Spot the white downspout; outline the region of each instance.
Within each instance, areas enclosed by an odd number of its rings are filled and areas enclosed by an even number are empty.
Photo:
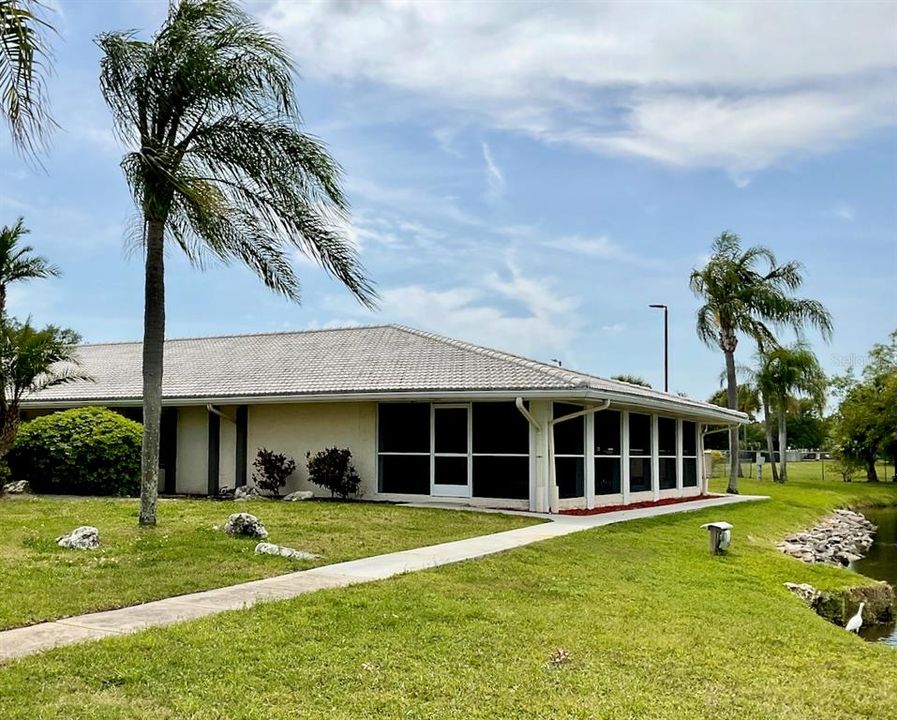
[[[541,446],[544,439],[543,427],[533,416],[526,407],[522,397],[517,397],[514,402],[518,410],[525,418],[535,432],[534,447],[530,448],[531,460],[534,464],[535,486],[533,490],[534,497],[530,497],[530,510],[537,512],[544,512],[545,476],[543,469],[547,453],[541,451]]]
[[[215,406],[211,404],[206,404],[207,411],[215,414],[222,418],[226,419],[232,423],[236,424],[236,419],[232,418],[219,410]]]

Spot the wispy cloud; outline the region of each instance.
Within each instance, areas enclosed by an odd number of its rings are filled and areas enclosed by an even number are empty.
[[[492,155],[489,145],[484,140],[482,143],[482,152],[485,165],[486,175],[486,179],[488,190],[487,196],[493,199],[495,199],[502,195],[505,189],[505,179],[503,173],[497,165]]]
[[[578,300],[559,291],[552,279],[528,275],[510,258],[503,273],[491,273],[472,284],[447,288],[436,288],[418,284],[385,289],[381,292],[383,317],[487,345],[518,352],[525,355],[540,357],[567,349],[579,331],[580,321],[577,316]]]
[[[593,237],[571,236],[547,240],[542,244],[546,247],[584,256],[593,259],[622,262],[644,266],[652,266],[657,263],[653,259],[641,256],[626,250],[623,246],[613,241],[606,235]]]

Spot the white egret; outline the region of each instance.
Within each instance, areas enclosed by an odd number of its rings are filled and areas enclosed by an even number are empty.
[[[862,625],[863,621],[862,614],[865,603],[861,602],[857,612],[847,623],[845,627],[848,632],[858,632]]]

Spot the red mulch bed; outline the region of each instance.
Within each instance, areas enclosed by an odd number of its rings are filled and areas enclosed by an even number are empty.
[[[685,503],[717,497],[723,497],[722,495],[714,494],[706,494],[704,495],[681,498],[668,498],[655,501],[646,501],[628,504],[629,505],[607,505],[598,507],[591,509],[568,509],[562,510],[558,513],[563,515],[586,516],[631,509],[646,508]]]

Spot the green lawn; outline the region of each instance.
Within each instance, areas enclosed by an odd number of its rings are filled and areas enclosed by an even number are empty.
[[[137,501],[117,499],[0,498],[0,629],[103,609],[109,609],[331,563],[505,530],[537,522],[526,518],[446,510],[406,508],[383,504],[315,502],[280,503],[274,502],[227,503],[204,500],[162,500],[159,504],[159,526],[152,528],[137,528]],[[304,562],[254,554],[255,540],[230,538],[221,530],[229,514],[240,510],[257,514],[270,533],[268,541],[320,554],[320,560]],[[54,539],[79,525],[93,525],[99,528],[102,548],[93,552],[58,548]]]
[[[713,718],[854,720],[897,716],[897,650],[866,643],[816,616],[782,586],[784,581],[806,581],[829,589],[862,581],[845,570],[807,565],[779,553],[772,545],[787,532],[810,524],[831,507],[850,503],[897,503],[897,485],[795,481],[784,487],[745,481],[742,491],[773,494],[773,500],[600,528],[486,558],[361,586],[325,592],[94,644],[60,649],[0,668],[0,693],[7,718],[144,718],[161,719],[368,718],[659,718],[678,720]],[[710,557],[701,523],[724,518],[735,524],[732,551],[725,557]],[[547,661],[559,647],[570,652],[570,661],[554,668]]]

